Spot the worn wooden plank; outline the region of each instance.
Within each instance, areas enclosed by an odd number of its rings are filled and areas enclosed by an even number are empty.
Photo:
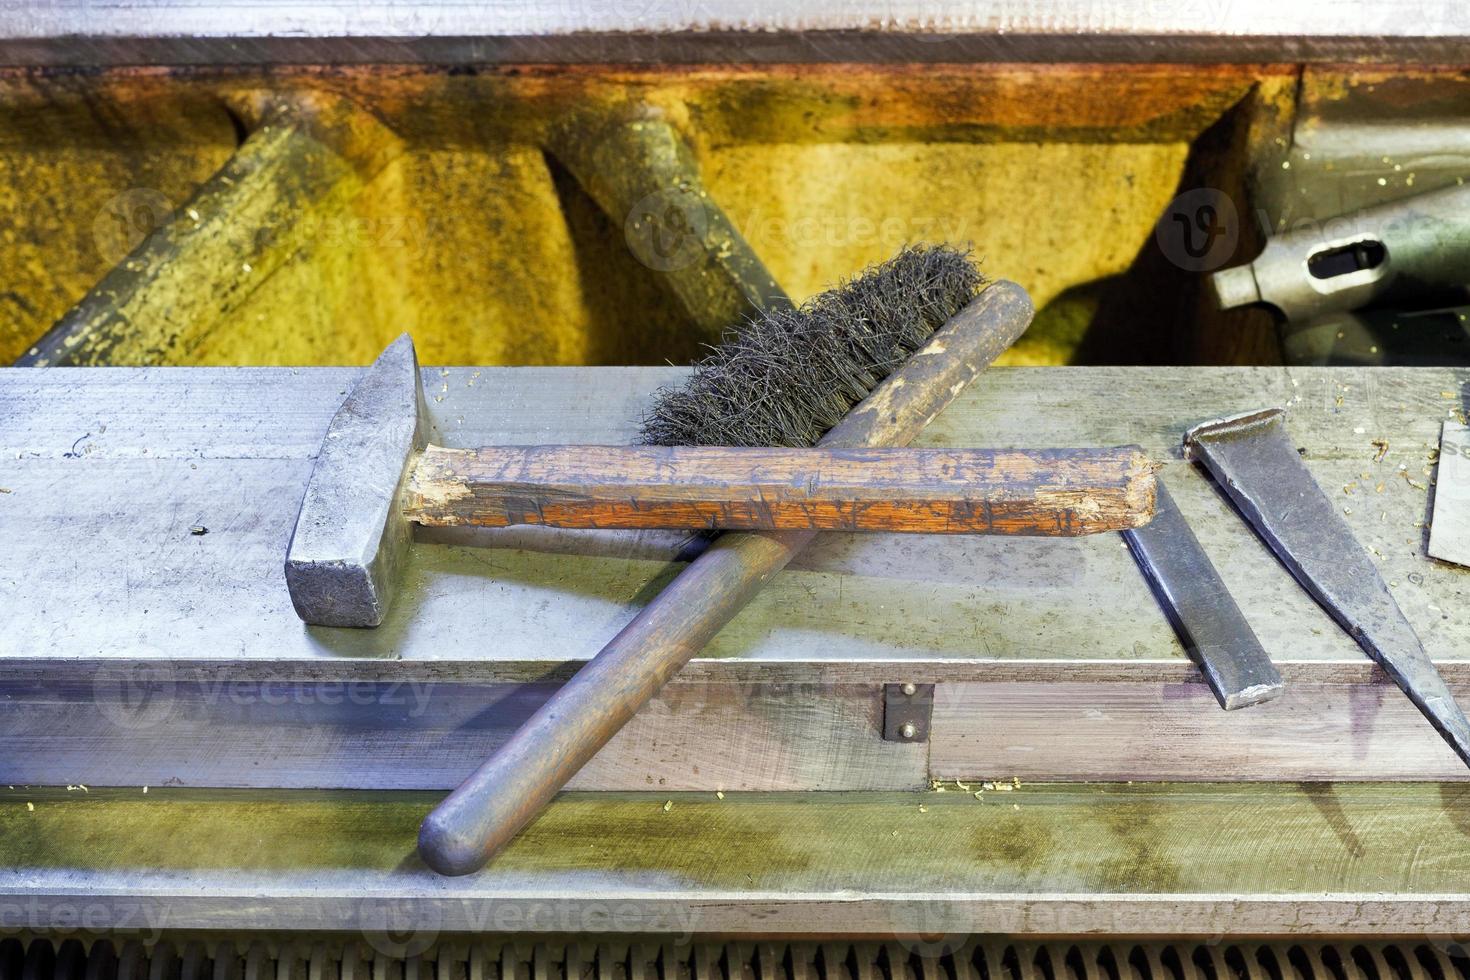
[[[1023,787],[1007,793],[845,794],[566,794],[482,873],[450,880],[432,874],[411,855],[415,829],[437,794],[307,794],[5,790],[0,796],[0,900],[27,909],[33,928],[46,928],[88,896],[89,928],[161,923],[169,928],[360,929],[391,908],[397,922],[440,931],[506,931],[839,934],[931,938],[938,933],[1191,935],[1252,934],[1457,935],[1470,911],[1464,785],[1402,784]]]
[[[357,372],[334,370],[104,370],[0,373],[0,508],[9,537],[0,557],[9,619],[0,650],[11,668],[82,669],[100,659],[145,657],[203,666],[251,663],[338,675],[490,680],[517,670],[534,677],[589,656],[631,616],[684,542],[661,533],[439,530],[422,532],[400,604],[384,628],[373,631],[306,630],[291,610],[279,569],[290,528],[321,432]],[[1062,541],[968,537],[832,536],[823,537],[726,629],[693,669],[794,668],[800,680],[861,668],[867,681],[891,680],[894,666],[952,679],[1192,676],[1192,669],[1121,542],[1108,536]],[[1452,680],[1470,657],[1463,620],[1468,573],[1423,557],[1427,475],[1441,420],[1462,410],[1456,394],[1470,374],[1444,369],[1075,369],[993,370],[929,427],[922,444],[1041,447],[1139,443],[1150,456],[1170,459],[1187,424],[1232,411],[1289,402],[1291,427],[1320,481],[1341,503],[1427,647]],[[436,441],[449,446],[629,442],[652,390],[681,376],[675,369],[429,369],[424,377]],[[1199,473],[1174,457],[1164,472],[1178,503],[1263,643],[1290,682],[1318,664],[1331,677],[1374,677],[1357,647],[1301,592]],[[485,622],[497,624],[492,649],[481,640]]]
[[[579,445],[450,449],[430,445],[412,463],[402,505],[408,520],[428,526],[502,527],[520,525],[590,528],[889,531],[958,534],[1011,534],[1064,537],[1122,530],[1147,523],[1154,508],[1154,466],[1134,448],[1036,451],[967,449],[773,449],[740,447]]]
[[[1307,680],[1288,683],[1281,698],[1266,705],[1227,713],[1215,709],[1212,693],[1201,683],[1116,683],[1064,682],[940,684],[936,689],[930,764],[934,778],[1012,778],[1069,781],[1150,780],[1468,780],[1470,773],[1414,706],[1391,683],[1335,684]],[[1470,685],[1461,680],[1453,690],[1460,703],[1470,703]]]

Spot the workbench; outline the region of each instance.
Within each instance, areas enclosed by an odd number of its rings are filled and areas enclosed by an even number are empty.
[[[84,894],[104,922],[163,915],[171,928],[353,929],[368,897],[430,910],[445,930],[576,931],[615,909],[618,930],[792,933],[904,931],[903,916],[937,916],[945,931],[1134,934],[1453,931],[1470,911],[1465,770],[1404,697],[1291,579],[1178,447],[1187,425],[1238,411],[1283,404],[1310,469],[1343,511],[1458,697],[1470,696],[1469,571],[1424,557],[1439,423],[1464,416],[1466,370],[1414,368],[993,368],[927,429],[921,444],[1034,448],[1137,443],[1164,465],[1161,475],[1289,687],[1279,702],[1220,712],[1117,535],[1069,539],[828,534],[781,575],[590,766],[502,860],[470,878],[438,879],[412,857],[416,822],[673,574],[694,542],[674,533],[421,530],[401,595],[379,630],[305,628],[287,597],[281,563],[313,457],[356,369],[44,369],[0,371],[0,585],[4,610],[0,778],[0,906],[24,909],[28,928],[50,928]],[[629,443],[652,391],[683,376],[676,368],[426,368],[423,382],[440,444]],[[927,742],[882,739],[884,685],[936,684]]]

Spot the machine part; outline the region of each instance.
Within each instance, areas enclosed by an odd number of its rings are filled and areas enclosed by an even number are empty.
[[[300,248],[310,230],[312,213],[354,196],[399,150],[397,139],[369,115],[338,99],[315,99],[273,107],[229,161],[162,225],[150,233],[82,299],[14,363],[21,367],[172,364],[201,347],[215,330],[223,328],[259,285]]]
[[[1413,366],[1439,367],[1470,365],[1470,306],[1421,310],[1374,309],[1340,313],[1314,319],[1301,324],[1285,324],[1281,336],[1283,359],[1290,365]]]
[[[718,342],[723,331],[753,313],[792,306],[791,301],[704,186],[694,157],[684,138],[652,107],[635,106],[613,113],[610,121],[579,118],[554,130],[549,147],[614,223],[619,225],[634,256],[649,269],[659,273],[710,343]]]
[[[909,742],[927,742],[929,738],[934,700],[935,685],[906,682],[884,684],[884,707],[883,738],[888,741]]]
[[[1307,469],[1285,428],[1283,410],[1271,408],[1206,422],[1189,429],[1184,439],[1187,453],[1204,464],[1252,527],[1309,594],[1380,665],[1466,763],[1470,765],[1470,725],[1371,560]]]
[[[1250,264],[1213,273],[1211,281],[1222,310],[1259,302],[1275,306],[1288,320],[1297,321],[1355,309],[1376,301],[1390,302],[1464,290],[1470,265],[1470,188],[1458,185],[1336,217],[1270,239],[1259,256]]]
[[[432,868],[445,874],[465,874],[478,869],[515,836],[598,750],[783,567],[816,537],[815,531],[723,535],[698,557],[557,693],[489,760],[427,816],[420,830],[419,853]],[[988,286],[827,434],[820,444],[832,448],[907,443],[1025,331],[1035,311],[1028,294],[1017,284],[1001,280]]]
[[[1282,679],[1161,480],[1156,481],[1155,518],[1144,526],[1123,531],[1123,537],[1188,652],[1199,668],[1223,710],[1232,710],[1274,700],[1284,691]]]
[[[1427,553],[1433,558],[1470,567],[1470,427],[1460,423],[1447,421],[1443,423],[1434,494],[1433,512]]]
[[[137,980],[176,976],[186,961],[194,977],[242,977],[246,980],[302,976],[317,980],[383,980],[404,976],[471,977],[493,980],[540,977],[574,980],[625,980],[630,977],[694,980],[872,980],[881,976],[911,980],[1187,980],[1209,977],[1244,980],[1420,980],[1426,976],[1450,980],[1470,974],[1470,949],[1453,941],[1304,942],[1299,940],[1202,942],[1138,940],[1120,936],[1101,941],[1022,941],[915,930],[914,935],[879,941],[665,941],[660,937],[626,936],[617,942],[542,936],[498,941],[374,933],[359,942],[335,936],[233,937],[206,943],[171,933],[145,942],[136,938],[83,940],[25,933],[0,940],[0,980],[71,980],[64,967],[76,964],[90,977]]]

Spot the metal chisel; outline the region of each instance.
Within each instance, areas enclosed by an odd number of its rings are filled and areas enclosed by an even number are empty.
[[[1285,427],[1283,410],[1274,407],[1203,423],[1190,429],[1185,436],[1186,452],[1209,470],[1251,526],[1308,593],[1380,665],[1466,763],[1470,765],[1470,725],[1380,575],[1379,570],[1308,471]]]

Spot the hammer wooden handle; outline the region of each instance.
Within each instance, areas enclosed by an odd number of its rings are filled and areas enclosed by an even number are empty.
[[[428,815],[420,828],[419,853],[430,866],[443,874],[465,874],[476,870],[513,838],[606,742],[778,572],[817,535],[813,530],[726,534],[718,538],[561,688],[487,761]],[[1034,314],[1030,298],[1020,286],[1004,280],[993,283],[823,438],[825,448],[907,444],[976,376],[1023,332]]]
[[[982,449],[785,449],[592,445],[427,449],[412,468],[405,495],[405,517],[428,526],[469,525],[491,527],[532,524],[572,528],[623,528],[880,531],[1073,536],[1134,528],[1151,518],[1154,496],[1154,468],[1136,447],[1101,449],[996,450]]]

